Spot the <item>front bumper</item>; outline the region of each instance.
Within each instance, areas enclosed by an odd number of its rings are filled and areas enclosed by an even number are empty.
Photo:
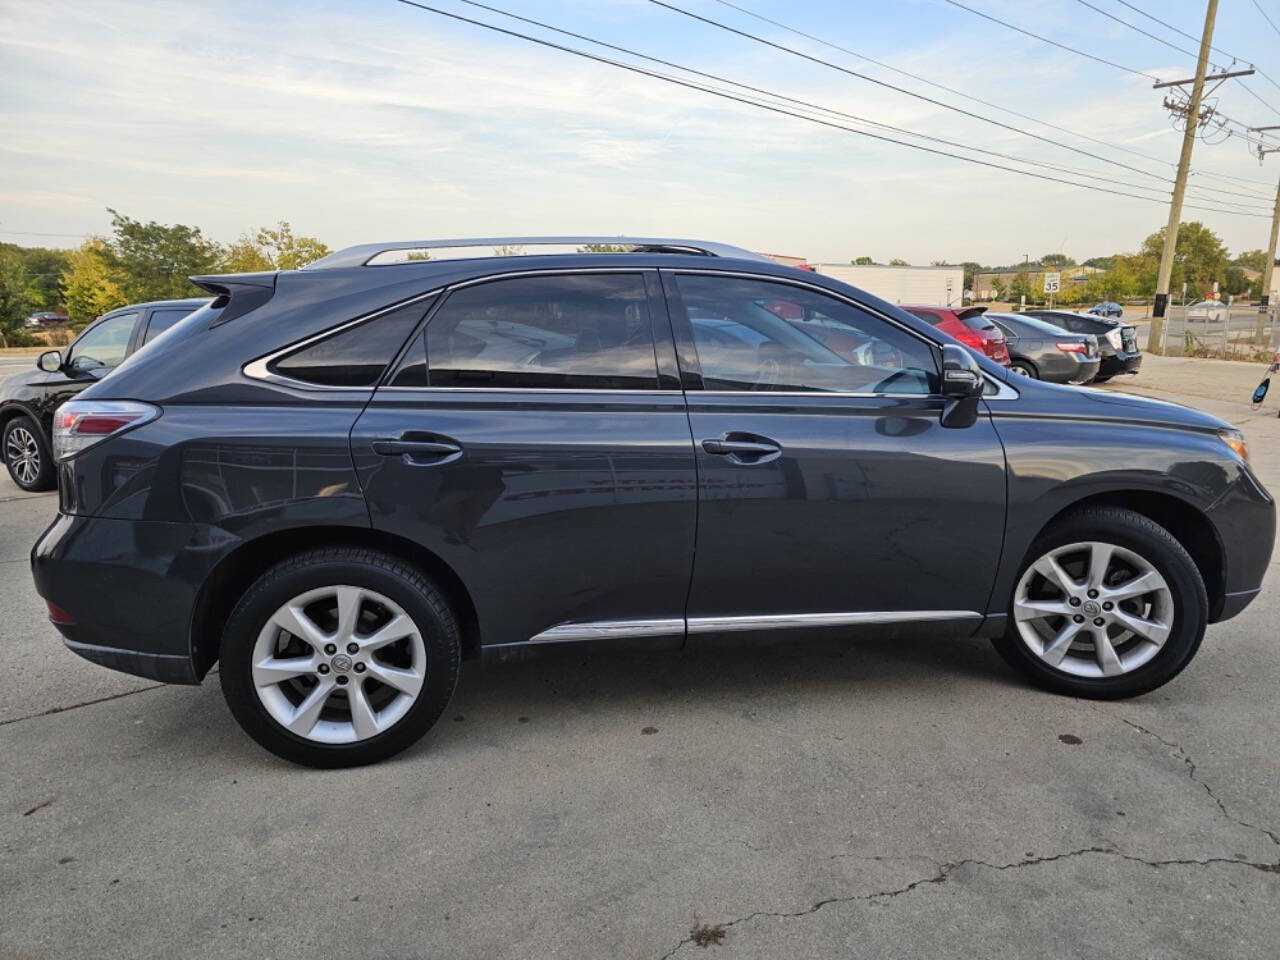
[[[92,662],[131,674],[171,683],[200,683],[197,653],[192,647],[192,621],[199,591],[215,564],[239,541],[217,528],[202,524],[112,519],[60,514],[36,542],[30,555],[36,592],[71,615],[75,623],[55,623],[69,649]]]

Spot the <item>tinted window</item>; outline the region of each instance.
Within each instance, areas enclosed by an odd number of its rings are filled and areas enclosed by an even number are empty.
[[[425,347],[425,334],[420,334],[411,342],[388,385],[399,387],[428,387],[428,380]]]
[[[158,309],[152,312],[143,343],[149,342],[171,327],[178,321],[192,312],[191,308],[183,308],[179,309]]]
[[[937,370],[932,347],[914,336],[852,305],[797,287],[764,281],[724,277],[682,275],[678,282],[695,343],[705,390],[803,391],[927,394],[936,390]]]
[[[138,315],[136,312],[114,316],[102,321],[88,330],[71,348],[71,367],[76,370],[86,370],[101,367],[113,367],[119,364],[125,357]]]
[[[426,340],[430,387],[513,388],[657,389],[657,371],[643,277],[638,274],[587,274],[500,280],[455,291],[428,324]]]
[[[936,327],[944,318],[934,313],[914,310],[908,310],[907,312],[919,319]]]
[[[392,361],[413,329],[429,308],[429,303],[420,301],[394,310],[348,328],[275,361],[272,365],[272,371],[289,378],[319,385],[345,387],[367,387],[375,385],[388,364]]]

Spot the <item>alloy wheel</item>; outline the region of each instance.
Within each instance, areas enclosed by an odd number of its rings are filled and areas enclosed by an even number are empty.
[[[1059,671],[1083,678],[1115,677],[1135,671],[1155,657],[1172,632],[1174,617],[1173,595],[1165,579],[1150,562],[1132,550],[1106,542],[1088,541],[1057,547],[1037,559],[1022,576],[1015,591],[1013,615],[1021,641],[1040,661]]]
[[[5,447],[5,458],[19,483],[25,486],[35,483],[41,470],[40,453],[36,438],[24,426],[15,426],[8,431]]]
[[[364,741],[389,729],[407,714],[419,697],[426,676],[426,652],[420,629],[400,606],[382,594],[361,587],[338,585],[305,591],[278,608],[261,629],[253,649],[251,668],[253,686],[262,705],[276,722],[295,735],[318,743],[335,744]]]

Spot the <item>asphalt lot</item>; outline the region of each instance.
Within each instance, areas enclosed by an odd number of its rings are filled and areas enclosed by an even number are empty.
[[[31,586],[25,553],[55,509],[52,495],[22,496],[5,478],[0,483],[0,645],[7,669],[0,685],[0,848],[0,957],[39,957],[652,958],[701,956],[690,931],[702,924],[711,957],[1274,957],[1280,937],[1280,689],[1278,557],[1261,598],[1236,620],[1212,627],[1197,660],[1172,684],[1140,700],[1102,704],[1046,695],[1019,682],[984,641],[840,643],[669,657],[594,656],[465,669],[455,701],[438,727],[408,753],[374,768],[326,773],[286,766],[242,736],[225,709],[214,677],[198,688],[158,687],[95,667],[64,651]],[[1246,406],[1260,366],[1148,357],[1144,373],[1115,387],[1186,400],[1242,425],[1264,483],[1280,491],[1280,419]]]

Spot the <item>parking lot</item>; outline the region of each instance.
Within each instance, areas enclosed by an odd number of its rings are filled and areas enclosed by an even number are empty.
[[[467,665],[446,718],[413,749],[377,767],[329,772],[290,767],[253,745],[228,716],[214,675],[200,687],[164,687],[97,668],[65,651],[31,585],[26,552],[55,510],[54,494],[27,495],[0,479],[0,644],[7,675],[0,687],[0,744],[7,774],[0,784],[0,957],[540,957],[661,958],[701,954],[730,958],[1125,956],[1274,957],[1280,937],[1280,698],[1278,556],[1260,598],[1237,619],[1210,628],[1200,655],[1177,680],[1139,701],[1100,703],[1050,696],[1018,680],[984,640],[841,642],[677,656],[577,656],[498,666]],[[1257,365],[1146,356],[1142,374],[1108,386],[1198,405],[1243,427],[1263,483],[1280,491],[1280,424],[1274,403],[1254,414],[1247,401],[1263,370]]]

